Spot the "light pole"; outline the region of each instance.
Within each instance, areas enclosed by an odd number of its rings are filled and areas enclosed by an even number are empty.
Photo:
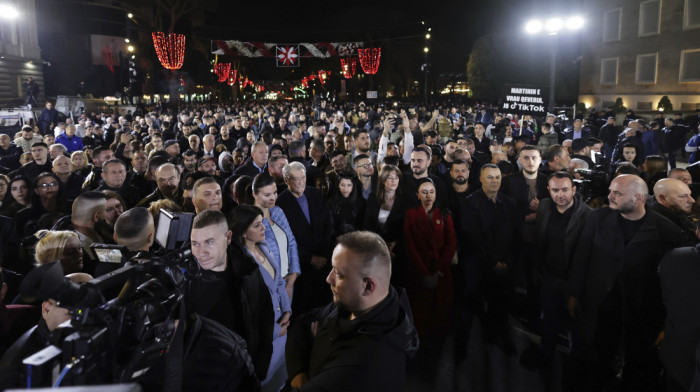
[[[550,67],[550,80],[549,103],[549,109],[552,114],[555,106],[556,59],[558,46],[558,41],[557,37],[560,32],[569,31],[577,31],[584,27],[585,22],[583,18],[579,16],[572,16],[565,19],[560,17],[552,17],[543,22],[543,21],[536,19],[528,21],[525,25],[525,32],[531,35],[537,35],[542,34],[552,36]]]
[[[429,62],[429,41],[431,37],[430,33],[432,29],[428,27],[426,28],[425,41],[425,45],[423,49],[425,57],[425,62],[421,68],[424,72],[425,81],[424,82],[424,98],[426,106],[428,102],[428,84]],[[426,24],[422,21],[423,25]]]

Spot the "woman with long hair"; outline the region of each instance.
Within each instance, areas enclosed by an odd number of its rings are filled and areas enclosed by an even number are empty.
[[[61,216],[66,214],[68,210],[65,199],[60,188],[60,180],[54,173],[42,172],[32,183],[33,194],[32,196],[31,205],[17,212],[15,221],[20,238],[26,235],[31,235],[40,229],[46,229],[51,227],[37,227],[36,224],[44,214],[50,213],[54,213]]]
[[[380,171],[377,182],[376,191],[368,198],[363,227],[380,235],[386,241],[392,256],[393,267],[392,279],[395,283],[402,284],[405,277],[405,250],[403,244],[403,225],[406,208],[401,192],[402,173],[395,165],[384,165]]]
[[[291,302],[286,289],[286,283],[274,258],[266,244],[266,228],[263,222],[263,211],[255,206],[241,205],[233,211],[231,231],[232,235],[231,248],[233,255],[229,258],[231,273],[235,280],[234,289],[242,296],[239,302],[248,306],[241,306],[237,330],[247,342],[256,342],[257,351],[250,353],[260,379],[262,391],[276,392],[281,390],[287,379],[285,356],[286,335],[291,313]],[[269,356],[261,353],[272,342],[272,352]],[[268,293],[261,293],[261,288]]]
[[[277,187],[274,180],[267,172],[259,173],[254,179],[252,185],[254,205],[263,211],[263,223],[266,229],[267,246],[275,259],[274,261],[279,267],[280,272],[287,283],[286,287],[289,297],[292,298],[292,288],[298,276],[301,272],[296,240],[283,210],[275,205],[277,198]]]
[[[359,230],[363,224],[365,209],[365,201],[354,186],[354,182],[355,174],[349,171],[343,171],[338,174],[337,182],[334,183],[335,188],[330,190],[330,197],[327,203],[327,207],[330,212],[334,230],[333,239],[343,234],[354,231]]]
[[[14,218],[18,211],[30,205],[32,197],[31,190],[31,185],[29,180],[25,176],[17,175],[10,180],[8,184],[8,189],[2,204],[2,208],[0,208],[0,214]]]

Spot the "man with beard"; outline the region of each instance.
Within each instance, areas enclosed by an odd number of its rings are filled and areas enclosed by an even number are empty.
[[[190,149],[188,149],[183,155],[183,163],[185,168],[184,173],[187,173],[197,171],[198,160],[197,157],[197,153]]]
[[[432,156],[432,152],[430,148],[424,145],[419,145],[413,149],[410,157],[411,161],[410,165],[411,173],[404,173],[401,183],[403,194],[409,208],[421,205],[420,204],[417,193],[419,180],[423,178],[430,177],[435,186],[436,192],[436,205],[441,209],[445,209],[447,202],[447,188],[442,179],[435,175],[429,174],[428,169]]]
[[[90,172],[87,176],[83,184],[83,190],[94,190],[99,186],[101,178],[102,171],[102,167],[103,163],[109,160],[114,159],[114,154],[111,149],[104,147],[98,147],[93,150],[92,159],[93,167]]]
[[[541,338],[539,350],[529,349],[524,352],[521,360],[525,366],[549,365],[554,354],[557,334],[569,334],[570,330],[570,321],[566,308],[566,284],[569,274],[570,262],[587,218],[591,210],[576,191],[572,176],[566,172],[556,172],[548,179],[548,190],[551,197],[542,200],[539,204],[535,229],[535,280],[540,290],[540,307],[541,311],[539,323]],[[578,349],[578,339],[572,336],[572,342]]]
[[[654,186],[654,197],[656,201],[652,206],[652,209],[667,218],[678,226],[683,232],[685,240],[685,245],[694,245],[698,242],[695,233],[695,225],[688,217],[691,213],[695,201],[691,195],[691,191],[688,185],[677,179],[670,178],[666,178],[658,181]]]
[[[180,174],[175,166],[169,163],[165,163],[158,167],[155,173],[157,188],[154,192],[147,196],[138,203],[136,207],[149,207],[151,202],[167,198],[182,206],[184,203],[182,192],[179,187],[180,179]]]
[[[220,135],[216,138],[216,145],[222,144],[226,147],[228,151],[233,151],[235,148],[237,139],[231,137],[230,130],[230,124],[226,124],[221,127]]]
[[[275,181],[277,188],[277,192],[278,194],[287,189],[287,186],[284,180],[283,171],[284,166],[288,165],[288,160],[286,156],[282,155],[277,155],[269,157],[267,169],[269,174]]]
[[[548,197],[547,186],[547,177],[539,172],[541,158],[539,150],[536,146],[526,145],[521,150],[518,160],[522,167],[521,171],[509,177],[504,181],[501,190],[515,200],[523,218],[526,223],[534,224],[536,212],[541,199]]]
[[[610,207],[597,209],[590,213],[573,256],[568,284],[570,316],[578,318],[583,352],[586,358],[585,377],[578,381],[584,385],[582,390],[601,390],[612,383],[618,373],[616,355],[621,344],[624,361],[622,376],[623,389],[633,391],[661,391],[661,367],[657,348],[661,341],[665,315],[657,269],[660,261],[666,251],[681,246],[683,242],[681,230],[670,221],[645,206],[648,194],[647,184],[636,175],[620,175],[611,182],[609,196]]]
[[[140,201],[140,191],[136,188],[126,181],[126,167],[123,161],[116,159],[111,159],[103,164],[102,177],[102,183],[95,191],[102,191],[107,190],[112,191],[120,195],[126,204],[124,208],[128,209],[133,207]]]
[[[460,206],[463,199],[469,194],[473,192],[473,189],[470,189],[468,181],[470,170],[469,164],[465,161],[460,159],[453,162],[450,171],[451,185],[448,189],[448,198],[450,210],[453,216],[458,217],[460,216]],[[455,223],[455,231],[459,233],[459,220],[457,219]]]
[[[206,156],[199,159],[197,169],[198,171],[203,173],[208,176],[215,177],[218,181],[216,158]]]
[[[443,158],[442,163],[448,171],[450,170],[455,158],[454,155],[455,152],[458,147],[457,141],[453,140],[449,140],[445,145],[444,150],[444,154]]]
[[[353,168],[358,177],[354,187],[360,191],[364,199],[367,200],[376,188],[376,177],[374,174],[374,167],[368,155],[360,154],[353,159]]]
[[[354,159],[357,155],[364,154],[371,158],[372,163],[376,165],[377,159],[377,153],[373,151],[370,151],[370,146],[371,142],[370,139],[369,134],[365,129],[361,129],[356,131],[353,135],[355,145],[355,149],[349,153],[347,159],[350,160]]]

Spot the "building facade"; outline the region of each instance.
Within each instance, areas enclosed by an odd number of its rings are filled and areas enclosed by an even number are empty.
[[[45,96],[44,91],[43,63],[38,40],[35,0],[16,0],[10,3],[18,12],[18,16],[13,19],[0,18],[0,105],[24,103],[25,94],[23,84],[30,76],[39,86],[39,93],[37,99],[40,107]]]
[[[582,58],[579,87],[579,102],[598,109],[610,108],[617,98],[621,98],[625,107],[637,111],[655,111],[661,98],[666,95],[671,101],[674,111],[694,111],[700,108],[700,0],[585,0],[584,7],[587,11],[587,33],[582,36],[581,54]]]

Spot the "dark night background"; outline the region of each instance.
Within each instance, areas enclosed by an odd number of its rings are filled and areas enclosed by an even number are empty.
[[[479,63],[474,65],[485,71],[477,99],[494,100],[503,83],[524,83],[546,85],[549,79],[549,42],[544,38],[527,37],[523,31],[524,22],[530,18],[557,14],[570,15],[578,12],[580,1],[425,1],[303,1],[147,0],[133,1],[37,0],[37,13],[42,57],[53,65],[44,68],[48,95],[71,94],[81,79],[85,79],[91,92],[99,96],[115,94],[124,79],[124,66],[113,74],[104,66],[93,66],[90,59],[90,34],[129,36],[136,45],[137,63],[144,94],[164,92],[164,80],[171,75],[158,64],[150,35],[151,30],[169,30],[187,35],[187,49],[183,69],[185,79],[192,84],[218,88],[224,98],[230,96],[230,87],[216,82],[211,71],[211,39],[273,42],[280,43],[362,41],[368,46],[381,46],[383,51],[379,71],[371,82],[380,92],[391,91],[398,96],[421,97],[424,83],[423,65],[426,27],[432,28],[429,55],[430,71],[428,89],[436,93],[446,84],[461,80],[479,86],[479,80],[468,80],[467,64],[471,54]],[[327,88],[333,90],[339,89],[339,61],[337,57],[328,59],[303,58],[299,68],[276,68],[272,58],[232,58],[224,55],[218,61],[232,61],[253,80],[298,82],[302,77],[321,69],[331,70],[334,74]],[[561,36],[559,44],[557,94],[561,101],[574,101],[577,93],[578,70],[576,37]],[[356,77],[349,84],[349,89],[368,89],[369,79]],[[181,13],[172,25],[171,9]],[[135,14],[133,22],[125,16],[129,11]]]

